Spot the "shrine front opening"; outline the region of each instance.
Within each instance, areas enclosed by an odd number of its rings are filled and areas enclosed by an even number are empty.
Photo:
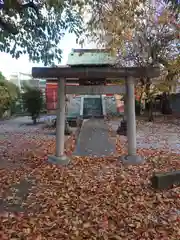
[[[107,116],[106,101],[107,95],[112,97],[115,94],[125,94],[125,87],[123,86],[113,84],[109,85],[110,84],[102,85],[89,85],[85,86],[81,85],[72,85],[70,85],[69,81],[66,85],[66,94],[70,95],[74,95],[77,96],[80,107],[79,112],[79,116],[83,119],[87,119],[92,117],[99,118],[103,118]]]
[[[127,68],[107,67],[74,67],[64,66],[66,67],[32,68],[32,76],[35,78],[41,78],[58,80],[58,97],[57,116],[56,139],[56,155],[48,157],[56,163],[61,164],[68,164],[71,160],[66,156],[64,154],[64,141],[65,119],[65,96],[70,90],[66,89],[66,81],[73,80],[79,83],[80,86],[71,89],[71,93],[76,94],[76,88],[82,89],[81,92],[85,94],[92,93],[94,90],[94,94],[100,94],[104,93],[106,88],[108,89],[106,85],[109,79],[125,79],[126,81],[127,106],[126,107],[127,127],[128,149],[128,155],[122,158],[125,162],[134,164],[138,163],[142,161],[141,157],[136,155],[136,130],[135,107],[135,103],[134,86],[137,78],[145,77],[154,78],[159,77],[160,73],[159,67],[131,67]],[[113,93],[118,93],[118,84],[117,87],[117,91]]]

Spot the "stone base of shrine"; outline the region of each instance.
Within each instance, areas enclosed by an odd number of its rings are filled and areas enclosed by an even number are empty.
[[[125,156],[120,156],[119,159],[120,160],[125,164],[132,165],[136,165],[144,163],[145,159],[143,157],[136,155],[127,155]]]
[[[65,155],[59,157],[52,155],[50,156],[48,156],[48,161],[49,163],[58,165],[67,166],[70,162],[71,161],[69,157]]]

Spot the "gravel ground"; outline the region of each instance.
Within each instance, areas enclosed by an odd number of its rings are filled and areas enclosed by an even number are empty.
[[[161,121],[153,123],[145,121],[137,121],[137,147],[139,148],[150,149],[154,149],[165,150],[169,152],[176,153],[180,153],[180,120],[175,120],[173,121],[164,123]],[[119,120],[115,120],[110,122],[111,127],[112,125],[112,129],[116,131],[119,124]],[[127,138],[121,135],[120,139],[122,143],[122,144],[127,142]]]

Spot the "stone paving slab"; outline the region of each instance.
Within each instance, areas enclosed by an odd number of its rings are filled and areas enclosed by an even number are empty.
[[[28,208],[28,205],[23,203],[26,201],[26,200],[32,188],[35,188],[36,184],[36,180],[33,178],[30,177],[26,179],[22,179],[19,183],[12,185],[9,189],[4,192],[3,193],[1,198],[0,199],[0,213],[5,212],[14,212],[12,213],[26,212],[28,211],[27,206]]]
[[[73,155],[78,156],[86,156],[99,157],[110,156],[116,153],[116,147],[115,140],[111,139],[110,139],[108,126],[104,121],[104,119],[92,119],[88,120],[85,120],[82,126],[77,143],[77,145]]]

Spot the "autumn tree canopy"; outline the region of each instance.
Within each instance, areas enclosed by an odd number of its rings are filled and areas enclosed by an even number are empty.
[[[137,14],[137,8],[143,4],[144,0],[131,0],[127,1],[115,0],[88,0],[88,7],[85,8],[89,16],[87,22],[87,30],[83,36],[82,35],[81,42],[87,37],[101,46],[109,47],[112,51],[113,45],[113,39],[117,38],[122,40],[126,34],[128,34],[129,30],[134,28]],[[106,42],[110,42],[109,46],[107,46]],[[111,42],[108,40],[111,39]]]
[[[178,40],[180,27],[178,20],[177,11],[171,10],[173,9],[162,0],[157,0],[155,6],[149,4],[149,1],[133,0],[128,1],[116,0],[106,1],[108,0],[103,0],[92,3],[89,11],[91,16],[88,22],[88,30],[85,35],[97,42],[99,45],[108,48],[116,54],[120,49],[122,53],[122,47],[127,48],[127,43],[134,42],[138,43],[137,36],[142,39],[144,36],[144,34],[152,35],[152,39],[155,34],[157,24],[158,36],[161,31],[161,27],[163,30],[163,35],[166,30],[166,35],[170,34],[174,40],[175,36]],[[96,6],[97,10],[95,13],[93,10]],[[153,30],[152,32],[150,28]]]
[[[168,79],[172,83],[177,73],[174,69],[174,62],[179,54],[179,35],[180,31],[178,19],[177,9],[172,8],[172,4],[168,4],[161,0],[157,0],[155,5],[154,3],[149,1],[141,1],[132,0],[128,1],[116,0],[106,1],[108,0],[95,1],[91,6],[96,5],[97,11],[93,13],[93,8],[89,7],[90,19],[88,23],[88,29],[86,35],[94,41],[96,41],[99,46],[109,49],[117,58],[116,64],[123,66],[137,66],[160,65],[164,73],[160,76]],[[146,102],[150,103],[149,119],[152,120],[152,109],[153,99],[158,90],[152,83],[150,78],[140,79],[140,88],[141,96],[145,95]]]

